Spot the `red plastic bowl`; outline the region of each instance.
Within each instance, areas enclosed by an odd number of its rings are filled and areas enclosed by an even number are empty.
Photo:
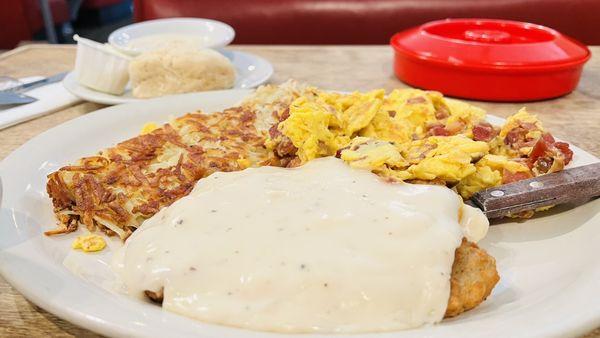
[[[564,95],[574,90],[578,83],[584,63],[590,58],[591,54],[586,46],[550,28],[534,24],[513,21],[484,19],[448,19],[432,22],[395,34],[390,42],[395,52],[394,70],[399,79],[413,86],[430,90],[437,90],[447,95],[472,99],[495,101],[530,101],[552,98]]]

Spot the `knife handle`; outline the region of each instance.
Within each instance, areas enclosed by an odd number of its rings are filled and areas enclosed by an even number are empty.
[[[590,199],[600,195],[600,162],[578,167],[536,177],[484,190],[475,194],[471,199],[474,204],[481,208],[489,219],[503,217],[521,212],[549,206]]]

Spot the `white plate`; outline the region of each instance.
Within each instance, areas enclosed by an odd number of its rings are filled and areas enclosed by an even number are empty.
[[[235,36],[235,31],[231,26],[219,21],[209,19],[195,18],[169,18],[146,21],[133,24],[117,29],[109,35],[108,41],[111,45],[120,50],[129,54],[135,55],[147,50],[132,48],[127,46],[130,41],[138,38],[161,34],[174,34],[194,37],[198,39],[198,48],[221,48],[231,43]]]
[[[226,50],[219,50],[219,52],[226,56],[233,64],[236,70],[236,79],[234,85],[234,89],[248,89],[256,87],[264,83],[269,80],[273,73],[273,67],[266,59],[250,53]],[[74,95],[88,101],[111,105],[134,102],[147,101],[147,99],[141,99],[133,97],[129,85],[123,95],[116,95],[100,92],[80,84],[77,80],[75,72],[70,72],[63,80],[63,84],[66,89]]]
[[[0,217],[0,273],[20,292],[37,305],[73,323],[103,334],[115,336],[210,337],[282,337],[286,335],[247,331],[199,322],[163,311],[159,307],[107,291],[96,285],[102,282],[79,279],[61,264],[68,253],[72,235],[48,238],[42,235],[42,231],[52,228],[54,223],[50,202],[45,192],[46,175],[81,156],[95,154],[98,150],[137,134],[144,123],[150,121],[166,121],[170,115],[202,108],[206,111],[216,111],[235,104],[250,91],[234,90],[167,97],[106,108],[67,122],[35,137],[10,155],[0,165],[0,176],[4,184],[4,197]],[[488,300],[475,309],[438,325],[407,331],[365,335],[360,337],[479,337],[558,336],[582,334],[600,325],[600,287],[600,198],[575,209],[561,208],[522,223],[506,223],[492,227],[482,246],[496,258],[501,280]],[[599,159],[573,146],[575,152],[574,165],[591,163]],[[498,125],[503,120],[491,117],[489,121]],[[338,335],[321,335],[330,338]]]

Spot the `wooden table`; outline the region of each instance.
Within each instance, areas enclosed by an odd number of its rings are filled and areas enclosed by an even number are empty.
[[[386,46],[232,46],[231,49],[254,53],[271,60],[276,72],[270,82],[279,83],[291,78],[310,83],[319,87],[337,90],[366,90],[376,88],[392,89],[406,86],[396,79],[392,71],[392,51]],[[590,47],[594,55],[585,67],[581,83],[576,91],[559,99],[523,104],[475,102],[490,113],[505,117],[516,112],[519,108],[526,105],[530,112],[538,114],[545,126],[559,138],[563,138],[595,155],[600,157],[600,47]],[[96,337],[97,335],[62,320],[28,302],[0,277],[0,336]],[[76,50],[71,46],[29,45],[0,55],[0,75],[19,77],[38,75],[49,75],[72,69]],[[38,133],[104,106],[98,104],[84,102],[58,112],[27,122],[0,131],[0,160]],[[600,338],[600,327],[585,337]]]

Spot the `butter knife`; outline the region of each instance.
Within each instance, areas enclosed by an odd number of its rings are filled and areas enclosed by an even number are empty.
[[[4,106],[9,105],[18,105],[30,103],[37,101],[37,98],[36,98],[23,94],[23,92],[60,81],[66,76],[67,72],[63,72],[50,77],[35,81],[12,87],[3,91],[0,91],[0,105]]]
[[[11,105],[17,105],[31,103],[37,101],[37,99],[35,98],[21,93],[7,92],[0,91],[0,106]]]
[[[67,74],[69,72],[62,72],[64,73],[59,73],[49,77],[35,81],[16,86],[5,91],[7,92],[15,92],[20,93],[53,83],[61,81]]]
[[[536,177],[484,190],[477,193],[466,203],[481,209],[488,219],[500,218],[526,211],[555,205],[588,200],[600,196],[600,162],[578,167]]]

